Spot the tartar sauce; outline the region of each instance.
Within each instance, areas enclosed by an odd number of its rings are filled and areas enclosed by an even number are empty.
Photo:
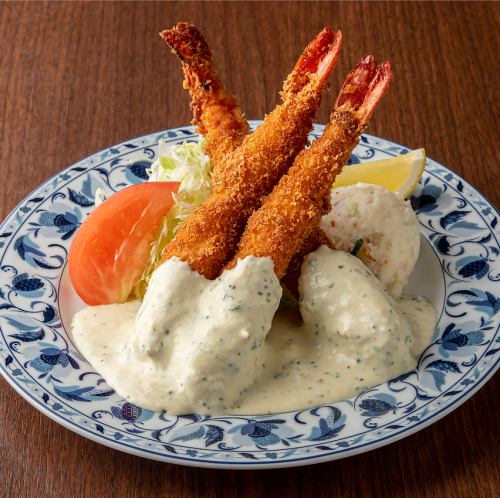
[[[436,311],[425,298],[403,297],[396,301],[363,263],[349,254],[322,246],[305,258],[300,279],[300,309],[277,310],[282,292],[270,258],[247,257],[212,282],[192,271],[186,263],[174,258],[161,265],[154,273],[143,301],[85,308],[75,315],[72,325],[73,337],[81,352],[114,389],[128,400],[143,407],[178,414],[193,412],[205,414],[241,413],[250,414],[279,412],[335,402],[414,368],[421,352],[430,341],[436,321]]]

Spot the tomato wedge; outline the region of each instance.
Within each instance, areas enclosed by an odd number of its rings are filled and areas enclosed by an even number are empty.
[[[172,193],[178,192],[179,182],[152,182],[134,185],[117,192],[91,212],[77,231],[69,251],[68,262],[70,277],[76,291],[86,304],[96,305],[125,302],[131,291],[140,278],[149,258],[151,245],[155,239],[164,216],[168,213],[173,204]]]

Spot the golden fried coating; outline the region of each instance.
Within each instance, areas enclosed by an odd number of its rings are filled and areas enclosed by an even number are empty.
[[[227,267],[233,267],[238,260],[250,255],[273,258],[275,274],[280,278],[284,275],[291,260],[301,249],[305,241],[318,226],[322,215],[328,210],[328,196],[336,174],[341,170],[358,141],[361,133],[373,111],[387,88],[390,77],[390,65],[384,62],[378,69],[373,56],[366,56],[355,67],[348,76],[340,93],[328,124],[321,138],[317,139],[308,150],[303,150],[296,158],[292,167],[281,179],[259,209],[252,214],[240,242],[238,251]]]
[[[264,123],[252,134],[248,135],[237,149],[218,160],[218,171],[213,194],[182,224],[174,240],[167,245],[162,256],[162,261],[175,256],[189,263],[192,269],[201,273],[207,278],[215,278],[235,252],[239,238],[251,213],[261,204],[262,198],[268,194],[279,179],[287,170],[300,150],[306,145],[308,133],[312,126],[312,121],[319,105],[325,86],[339,53],[341,38],[339,33],[333,36],[327,51],[320,51],[315,67],[310,64],[307,69],[314,72],[309,73],[308,82],[298,93],[288,92],[286,100],[264,119]]]
[[[248,133],[249,126],[237,104],[235,98],[226,91],[217,75],[209,46],[201,32],[194,26],[184,22],[180,22],[171,29],[162,31],[160,35],[180,60],[185,77],[184,86],[189,90],[192,100],[191,105],[194,117],[192,123],[198,126],[198,132],[205,137],[205,152],[210,156],[213,169],[213,183],[217,186],[220,173],[218,166],[223,157],[238,147]],[[297,94],[310,82],[311,78],[316,72],[323,73],[319,68],[319,64],[332,65],[331,57],[337,57],[341,38],[340,33],[335,34],[330,28],[324,28],[308,45],[299,58],[293,70],[285,81],[281,95],[283,102]]]
[[[295,156],[306,144],[313,117],[318,105],[318,94],[307,87],[296,98],[290,99],[275,109],[255,132],[247,137],[242,145],[233,154],[226,156],[219,166],[221,172],[219,184],[215,185],[213,194],[183,223],[173,241],[166,246],[161,260],[176,256],[189,263],[192,269],[199,272],[209,279],[216,277],[235,252],[237,244],[249,216],[261,203],[262,197],[269,193],[277,181],[288,168]]]
[[[297,95],[291,96],[282,104],[277,106],[265,119],[263,124],[245,138],[242,145],[232,154],[225,157],[219,165],[219,182],[214,187],[214,193],[225,193],[232,192],[237,195],[243,195],[245,199],[251,202],[252,207],[259,206],[262,195],[267,195],[276,183],[292,164],[295,157],[305,146],[308,141],[308,134],[312,126],[313,120],[321,99],[324,84],[315,79]]]
[[[362,127],[352,114],[344,112],[334,112],[321,138],[317,139],[310,148],[301,152],[288,172],[279,182],[259,209],[252,214],[240,242],[238,252],[228,267],[234,266],[238,260],[250,255],[257,256],[269,256],[273,259],[275,272],[279,279],[283,276],[293,256],[298,253],[304,241],[319,224],[321,217],[324,212],[324,201],[331,189],[335,176],[341,169],[358,141]]]
[[[219,165],[224,157],[238,148],[249,131],[249,126],[234,97],[224,89],[215,69],[210,48],[201,32],[194,26],[184,22],[179,22],[171,29],[162,31],[160,35],[180,60],[185,78],[184,87],[190,92],[193,117],[192,124],[197,125],[197,130],[205,139],[204,151],[210,158],[212,166],[212,180],[215,185],[219,176]],[[234,204],[230,198],[216,198],[212,196],[197,212],[187,228],[191,240],[181,236],[177,241],[176,250],[180,255],[191,253],[190,263],[193,269],[199,270],[204,267],[203,262],[210,259],[215,266],[214,256],[225,251],[218,246],[226,239],[233,240],[236,236],[236,228],[239,223],[230,224],[223,222],[234,210]],[[210,223],[203,222],[207,218],[211,219]],[[196,252],[192,250],[193,246],[197,248]],[[214,231],[211,235],[209,228]]]
[[[198,132],[205,137],[205,151],[211,158],[215,176],[217,176],[217,165],[224,156],[232,151],[240,144],[249,130],[248,124],[237,104],[235,98],[224,89],[217,75],[209,46],[200,31],[194,26],[184,22],[180,22],[171,29],[162,31],[160,35],[180,60],[185,78],[184,87],[188,89],[192,98],[191,106],[194,117],[192,123],[198,126]]]
[[[245,188],[256,186],[256,195],[259,199],[268,194],[279,179],[289,168],[298,152],[307,144],[307,135],[312,126],[312,121],[318,108],[329,77],[339,55],[342,38],[340,32],[335,33],[329,28],[324,28],[308,45],[301,55],[294,68],[285,81],[281,95],[283,103],[265,118],[264,123],[251,134],[246,136],[242,145],[233,155],[225,156],[218,165],[217,175],[213,175],[214,191],[221,192],[233,189],[240,181],[243,175],[247,175]],[[248,167],[248,160],[254,163],[252,167]],[[261,203],[257,203],[253,208],[254,209]],[[284,138],[288,142],[283,144]]]

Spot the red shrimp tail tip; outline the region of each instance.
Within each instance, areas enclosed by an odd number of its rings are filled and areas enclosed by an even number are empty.
[[[324,28],[308,45],[298,60],[292,71],[285,82],[281,94],[283,100],[299,93],[311,80],[311,76],[317,76],[320,87],[324,87],[332,71],[339,56],[342,40],[342,36],[340,31],[335,33],[331,28]]]
[[[327,51],[318,58],[316,73],[320,79],[328,79],[337,61],[340,54],[340,50],[342,42],[342,35],[339,30],[335,35],[335,36]]]
[[[391,77],[391,69],[389,61],[385,61],[378,66],[376,76],[373,78],[365,99],[359,110],[362,122],[366,123],[369,119],[388,88]]]
[[[160,33],[161,38],[166,42],[181,61],[189,66],[203,79],[203,72],[204,68],[210,70],[212,56],[209,46],[201,32],[194,26],[185,22],[179,22],[173,28],[165,30]]]
[[[325,27],[308,45],[300,57],[295,66],[294,71],[300,74],[315,74],[318,70],[320,65],[326,58],[331,57],[331,52],[338,52],[341,44],[342,37],[339,30],[336,34],[330,27]]]
[[[334,110],[350,110],[356,112],[362,124],[367,122],[386,91],[391,77],[391,72],[390,63],[386,61],[377,66],[375,58],[369,54],[364,56],[356,66],[350,72],[345,81],[340,93],[334,106]]]

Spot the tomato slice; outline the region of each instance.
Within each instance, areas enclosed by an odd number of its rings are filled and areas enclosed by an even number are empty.
[[[92,305],[110,304],[126,301],[131,291],[140,278],[149,258],[151,245],[156,237],[163,218],[173,205],[172,193],[178,192],[179,182],[152,182],[134,185],[117,192],[91,212],[77,231],[69,251],[68,262],[70,277],[76,291],[85,303]]]

